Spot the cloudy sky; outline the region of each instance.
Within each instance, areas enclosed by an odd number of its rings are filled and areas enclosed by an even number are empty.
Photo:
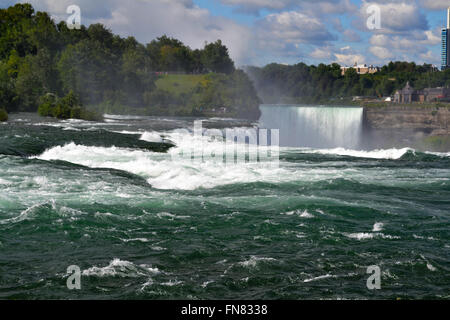
[[[271,62],[292,64],[300,62],[311,64],[338,62],[342,65],[351,65],[356,62],[378,65],[382,65],[392,60],[414,61],[420,64],[425,62],[440,65],[440,30],[446,22],[446,8],[450,6],[450,0],[30,0],[26,1],[2,0],[1,8],[19,2],[31,2],[37,10],[45,10],[58,20],[67,19],[66,8],[73,3],[81,8],[82,23],[86,25],[99,22],[104,24],[114,32],[124,36],[132,35],[142,43],[146,43],[163,34],[177,38],[193,48],[203,47],[205,41],[214,41],[220,38],[229,48],[232,56],[239,65],[264,65]],[[376,4],[380,11],[380,29],[368,28],[367,20],[374,27],[373,11],[366,12]]]

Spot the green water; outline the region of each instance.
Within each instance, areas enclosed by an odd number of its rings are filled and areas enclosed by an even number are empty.
[[[410,149],[369,151],[332,149],[281,148],[279,168],[268,168],[245,164],[227,167],[219,163],[175,161],[170,157],[174,152],[203,143],[209,151],[221,148],[218,141],[204,141],[172,131],[192,126],[192,119],[172,119],[112,117],[105,124],[76,121],[52,121],[27,114],[15,114],[8,124],[0,124],[0,299],[7,299],[364,299],[429,298],[448,299],[450,295],[450,154],[421,153]],[[66,268],[76,264],[82,269],[81,290],[68,291]],[[375,264],[381,268],[381,290],[369,290],[366,285],[367,267]],[[228,120],[207,123],[211,127],[231,127],[244,124]]]

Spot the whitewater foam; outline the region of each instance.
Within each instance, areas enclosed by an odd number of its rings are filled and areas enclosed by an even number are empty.
[[[24,210],[17,216],[12,218],[1,220],[0,221],[0,225],[3,225],[13,223],[17,223],[25,220],[29,220],[30,219],[30,215],[32,215],[35,210],[43,205],[47,204],[45,203],[37,203],[39,204],[35,204]]]
[[[320,149],[316,150],[312,149],[301,149],[302,152],[309,153],[325,154],[334,155],[347,156],[359,158],[384,159],[388,159],[395,160],[399,159],[409,152],[415,152],[415,150],[410,148],[406,148],[398,149],[394,148],[390,149],[384,149],[369,151],[363,151],[355,150],[340,148],[336,148],[332,149]]]
[[[171,287],[183,284],[183,281],[174,280],[170,280],[167,282],[161,283],[162,286],[166,286]]]
[[[116,133],[128,135],[141,135],[144,133],[141,131],[134,131],[122,130],[120,131],[112,131],[110,132]]]
[[[141,238],[127,239],[123,239],[121,238],[120,240],[126,243],[131,242],[141,242],[145,243],[150,242],[150,240],[145,238]]]
[[[193,190],[201,188],[210,189],[218,186],[259,182],[275,183],[297,181],[331,181],[341,178],[345,179],[349,172],[354,176],[355,169],[351,168],[340,169],[319,167],[312,168],[301,163],[297,164],[285,161],[277,162],[277,166],[272,166],[273,159],[261,162],[254,161],[257,154],[261,152],[272,151],[272,147],[264,147],[253,145],[246,145],[246,151],[253,161],[233,163],[224,162],[223,156],[228,159],[230,154],[234,155],[236,146],[227,144],[219,139],[213,139],[207,136],[195,135],[186,130],[166,132],[160,132],[122,131],[123,134],[141,134],[140,140],[156,142],[161,142],[166,139],[172,141],[176,146],[172,148],[166,153],[159,153],[141,150],[111,147],[96,147],[79,145],[72,143],[48,149],[37,158],[43,160],[61,160],[93,168],[109,168],[126,171],[143,177],[154,189],[175,190]],[[413,150],[408,148],[368,151],[347,150],[342,148],[321,150],[288,148],[280,150],[292,153],[313,153],[345,155],[355,157],[379,159],[399,159],[406,153]],[[366,180],[366,176],[361,174],[359,179]],[[311,218],[306,213],[303,218]]]
[[[238,264],[244,267],[255,268],[259,262],[265,262],[272,261],[276,261],[276,259],[272,258],[263,257],[251,256],[250,259],[240,262]]]
[[[346,234],[347,237],[359,240],[370,239],[374,238],[377,235],[374,233],[353,233],[349,234]]]
[[[162,213],[157,213],[157,217],[161,219],[165,218],[169,218],[170,220],[179,219],[188,219],[191,217],[189,216],[182,216],[176,215],[166,212],[160,212]]]
[[[330,274],[325,274],[327,275],[323,275],[307,279],[304,280],[305,284],[306,283],[319,280],[330,278],[337,277]]]
[[[437,270],[436,267],[434,267],[431,263],[427,262],[427,267],[430,271],[434,271],[433,272]]]
[[[397,236],[387,235],[380,232],[367,233],[361,232],[359,233],[344,233],[346,234],[343,234],[349,238],[359,240],[365,240],[377,238],[388,239],[399,239],[401,238]]]
[[[145,119],[145,117],[144,116],[140,116],[124,115],[120,115],[104,114],[103,117],[107,119],[118,120],[136,120]]]
[[[104,267],[99,267],[95,266],[85,270],[83,270],[82,275],[86,276],[107,277],[112,277],[116,276],[123,277],[135,277],[153,275],[159,274],[160,270],[157,268],[153,268],[147,265],[136,265],[133,263],[128,261],[124,261],[116,258],[110,262],[108,266]]]
[[[269,167],[257,166],[251,163],[243,163],[235,164],[230,168],[226,163],[214,161],[197,162],[190,159],[172,159],[172,152],[179,152],[179,150],[171,151],[167,154],[138,150],[110,147],[111,148],[86,146],[70,143],[63,146],[57,146],[49,149],[36,158],[43,160],[61,160],[93,168],[109,168],[127,171],[146,178],[149,184],[158,189],[170,189],[193,190],[201,187],[206,188],[212,188],[220,185],[253,182],[264,180],[279,182],[281,176],[288,177],[288,171]]]
[[[212,280],[211,281],[207,281],[203,282],[201,286],[202,288],[206,288],[209,284],[216,282]]]
[[[383,228],[384,224],[380,222],[378,222],[374,224],[372,232],[379,232],[383,230]]]
[[[147,132],[143,133],[140,139],[141,140],[149,142],[153,142],[160,143],[164,142],[164,141],[161,136],[161,135],[155,132]]]
[[[303,218],[314,218],[314,215],[313,215],[306,210],[295,210],[293,211],[286,212],[284,213],[280,213],[283,215],[291,216],[295,214],[296,215]]]

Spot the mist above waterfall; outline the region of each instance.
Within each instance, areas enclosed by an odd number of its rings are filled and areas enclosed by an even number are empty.
[[[363,127],[363,108],[351,107],[301,106],[261,105],[262,115],[260,121],[260,125],[267,129],[280,129],[280,145],[290,147],[329,148],[335,148],[339,147],[353,149],[360,147]]]

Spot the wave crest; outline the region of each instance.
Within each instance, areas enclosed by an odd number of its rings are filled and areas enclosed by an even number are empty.
[[[108,266],[104,267],[99,267],[95,266],[85,270],[83,270],[82,275],[84,276],[107,277],[113,277],[117,276],[122,277],[134,277],[149,276],[159,274],[160,270],[157,268],[153,268],[147,265],[136,265],[133,263],[128,261],[124,261],[116,258],[110,262]]]

